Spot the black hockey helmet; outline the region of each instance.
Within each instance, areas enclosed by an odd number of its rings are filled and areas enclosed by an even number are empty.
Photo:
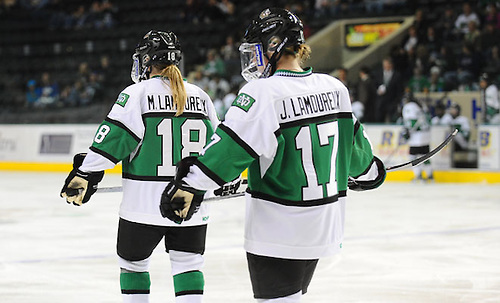
[[[303,24],[299,18],[288,10],[280,8],[267,8],[261,12],[258,16],[254,18],[244,34],[244,42],[249,43],[262,43],[265,52],[270,51],[275,51],[279,44],[285,40],[283,48],[304,44],[305,42],[303,31]]]
[[[259,15],[255,17],[247,28],[243,38],[243,42],[240,51],[243,55],[245,52],[250,53],[255,51],[252,47],[257,45],[257,50],[261,53],[254,56],[258,58],[264,56],[270,61],[264,71],[260,71],[258,75],[254,74],[249,74],[248,62],[244,63],[242,58],[242,73],[246,80],[248,78],[268,77],[275,71],[276,63],[279,60],[285,49],[291,46],[298,46],[305,43],[303,31],[303,25],[300,19],[294,14],[286,9],[278,8],[265,8]],[[247,68],[247,75],[243,74]],[[272,53],[270,58],[268,52]]]
[[[131,72],[131,79],[136,83],[149,78],[150,68],[153,64],[178,65],[182,57],[180,42],[175,34],[170,31],[165,31],[151,30],[146,34],[138,44],[132,57],[133,61],[133,66]]]

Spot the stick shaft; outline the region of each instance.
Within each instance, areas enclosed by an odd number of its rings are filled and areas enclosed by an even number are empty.
[[[203,201],[206,202],[218,200],[223,200],[233,198],[240,197],[245,195],[245,192],[239,192],[234,194],[223,196],[216,196],[204,199]],[[116,186],[112,187],[101,187],[97,189],[97,193],[105,193],[122,192],[123,188],[120,186]]]
[[[398,165],[390,166],[386,168],[387,171],[391,170],[395,170],[409,165],[414,166],[418,165],[425,161],[429,159],[440,151],[455,137],[458,132],[458,129],[455,129],[441,144],[434,149],[428,153],[416,159]]]

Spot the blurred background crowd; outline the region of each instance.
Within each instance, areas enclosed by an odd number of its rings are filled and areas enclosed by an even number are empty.
[[[377,65],[363,67],[353,82],[347,80],[349,72],[341,66],[333,73],[348,86],[353,100],[365,110],[360,115],[363,122],[394,123],[398,121],[404,100],[419,92],[476,91],[498,85],[500,73],[500,2],[484,0],[473,1],[339,0],[281,1],[205,0],[136,1],[126,0],[66,1],[56,0],[1,0],[0,5],[0,123],[100,123],[121,90],[132,83],[130,79],[131,56],[135,45],[149,29],[173,30],[178,36],[182,45],[184,56],[181,68],[187,80],[201,87],[210,94],[222,119],[242,83],[238,46],[248,20],[265,6],[285,7],[298,15],[304,22],[306,39],[335,20],[350,18],[385,16],[414,16],[415,20],[402,43],[393,46]]]

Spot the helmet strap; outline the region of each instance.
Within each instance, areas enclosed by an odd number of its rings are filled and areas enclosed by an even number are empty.
[[[268,63],[265,68],[260,78],[266,78],[270,76],[275,73],[277,63],[281,57],[283,53],[283,49],[285,45],[288,41],[288,37],[285,37],[281,43],[278,46],[275,51],[270,58],[267,56],[267,52],[265,55],[268,60]]]

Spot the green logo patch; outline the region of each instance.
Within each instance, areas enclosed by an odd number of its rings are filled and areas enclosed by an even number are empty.
[[[125,105],[127,102],[129,98],[129,95],[124,93],[120,93],[120,94],[116,102],[116,104],[121,105],[119,106],[125,107]]]
[[[254,103],[256,101],[252,97],[244,93],[240,93],[233,102],[232,105],[240,108],[246,112],[247,112]]]

